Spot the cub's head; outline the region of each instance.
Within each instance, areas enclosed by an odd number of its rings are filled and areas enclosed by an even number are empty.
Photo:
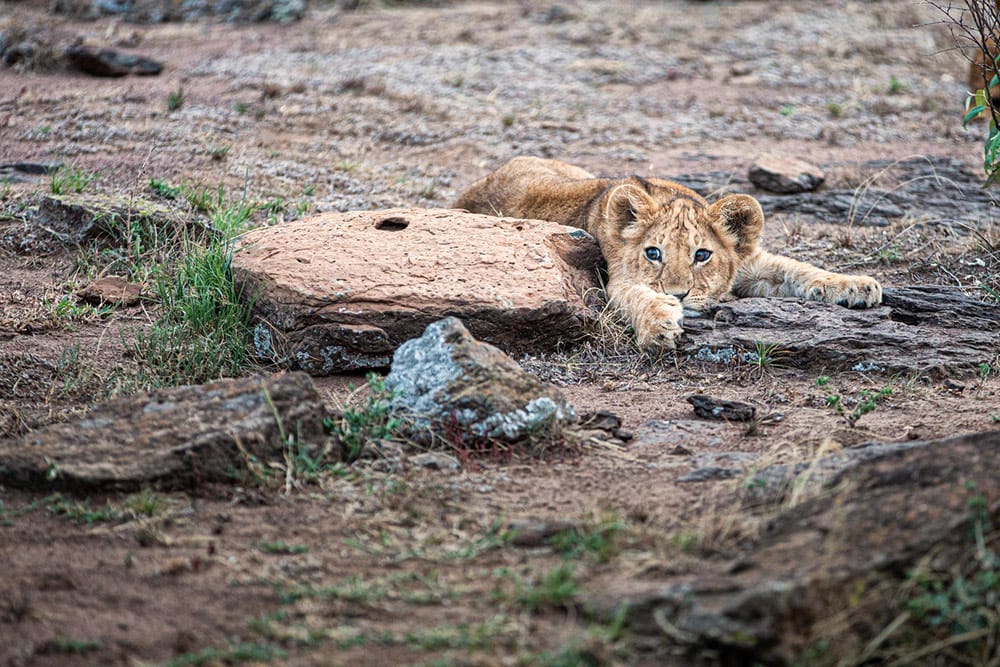
[[[600,240],[612,279],[647,285],[659,292],[677,296],[686,310],[700,312],[715,305],[730,288],[739,264],[756,250],[764,219],[763,212],[758,202],[748,195],[728,195],[710,205],[693,191],[668,181],[643,179],[632,177],[614,186],[603,200]]]

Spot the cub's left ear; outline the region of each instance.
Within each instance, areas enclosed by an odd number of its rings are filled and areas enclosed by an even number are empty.
[[[720,221],[727,230],[737,238],[736,252],[742,257],[746,257],[754,252],[761,234],[764,221],[764,215],[761,207],[757,200],[748,195],[729,195],[720,199],[710,207],[719,217]]]

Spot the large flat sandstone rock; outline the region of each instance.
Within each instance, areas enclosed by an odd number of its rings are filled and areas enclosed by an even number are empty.
[[[317,375],[389,365],[394,350],[405,341],[420,336],[427,324],[448,316],[459,317],[475,337],[513,353],[545,350],[581,337],[588,313],[584,294],[595,286],[600,253],[595,241],[581,231],[553,223],[477,215],[453,210],[396,209],[383,211],[324,214],[248,233],[235,251],[232,266],[235,279],[253,303],[257,320],[254,342],[257,353]]]

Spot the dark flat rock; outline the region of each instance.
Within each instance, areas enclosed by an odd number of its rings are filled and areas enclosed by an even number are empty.
[[[116,78],[126,76],[130,74],[143,75],[157,75],[163,70],[163,64],[146,57],[123,53],[110,49],[94,49],[87,47],[71,47],[65,53],[68,63],[82,72],[92,76]]]
[[[756,407],[743,402],[720,399],[700,394],[688,396],[687,401],[692,404],[695,414],[702,418],[745,422],[752,421],[756,413]]]
[[[725,303],[711,317],[686,319],[684,352],[698,359],[725,362],[739,358],[738,350],[753,350],[758,342],[779,345],[782,364],[795,367],[854,368],[865,371],[910,372],[944,374],[974,371],[981,362],[991,362],[1000,346],[1000,308],[967,297],[955,288],[931,286],[886,289],[883,306],[864,310],[849,309],[834,305],[790,299],[752,298]]]

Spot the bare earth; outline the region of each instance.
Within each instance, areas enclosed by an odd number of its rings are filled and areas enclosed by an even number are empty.
[[[771,151],[828,166],[830,184],[864,187],[863,160],[953,156],[978,171],[982,128],[960,129],[966,67],[931,8],[911,1],[760,2],[570,3],[461,3],[441,8],[403,7],[346,12],[320,4],[298,23],[235,26],[209,20],[155,25],[71,21],[22,2],[0,2],[0,29],[15,22],[54,36],[141,53],[166,63],[161,76],[100,79],[62,69],[29,72],[0,66],[0,162],[61,162],[99,173],[91,192],[152,197],[149,180],[218,187],[273,205],[271,222],[319,211],[450,205],[462,188],[516,154],[553,156],[605,175],[632,173],[661,176],[716,171],[743,174],[756,155]],[[697,572],[704,559],[731,559],[754,534],[754,520],[736,513],[740,480],[677,483],[676,479],[720,453],[753,454],[756,464],[802,460],[858,442],[935,438],[996,428],[1000,407],[999,367],[968,378],[892,377],[851,371],[834,375],[830,384],[846,398],[891,384],[892,396],[852,427],[827,404],[816,375],[774,364],[717,366],[671,359],[598,359],[569,355],[524,360],[525,368],[558,382],[578,411],[611,410],[640,438],[624,449],[595,450],[562,460],[473,463],[452,471],[364,462],[310,485],[212,488],[196,494],[157,495],[161,506],[146,514],[134,496],[69,497],[0,488],[0,665],[269,662],[293,664],[691,664],[587,621],[577,606],[559,598],[532,603],[529,593],[555,585],[545,578],[569,562],[578,592],[624,585],[631,579]],[[11,437],[85,411],[95,398],[62,375],[68,351],[76,351],[99,380],[111,382],[110,368],[130,365],[125,342],[149,325],[156,304],[146,301],[100,318],[60,318],[53,306],[90,279],[69,247],[16,253],[9,241],[0,246],[0,437]],[[905,218],[881,228],[832,220],[818,225],[775,214],[765,229],[766,247],[835,269],[869,273],[891,287],[922,283],[957,285],[984,301],[1000,288],[1000,227],[995,220],[958,220],[968,228]],[[510,521],[567,521],[589,534],[606,534],[610,551],[561,554],[551,544],[511,545],[503,534]],[[685,398],[693,392],[750,402],[762,413],[783,415],[748,434],[742,425],[697,421]],[[14,232],[50,185],[46,175],[0,183],[0,235]],[[316,380],[331,408],[342,403],[360,377]],[[644,422],[673,420],[673,444],[644,444]],[[168,111],[168,96],[183,90],[182,108]],[[92,515],[108,506],[119,511],[111,518]]]

